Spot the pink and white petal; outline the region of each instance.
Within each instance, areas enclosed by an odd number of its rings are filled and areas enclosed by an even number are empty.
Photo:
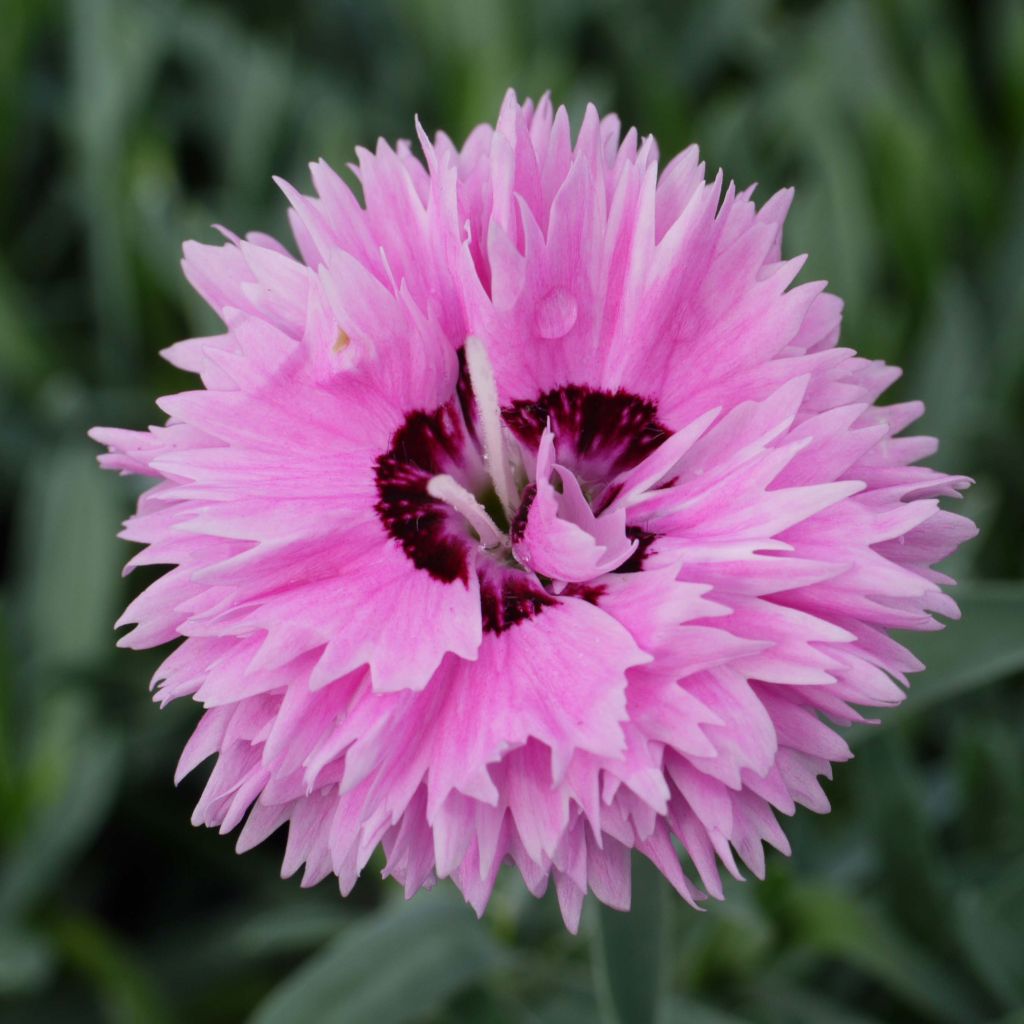
[[[233,617],[228,627],[235,631],[265,630],[268,635],[253,665],[268,669],[304,650],[323,645],[323,653],[312,675],[310,686],[323,686],[365,664],[370,667],[374,688],[381,692],[424,689],[448,652],[470,660],[476,658],[482,635],[479,588],[475,572],[467,571],[466,579],[446,583],[413,566],[399,545],[383,536],[353,556],[343,573],[280,590]]]
[[[576,750],[607,757],[619,757],[626,749],[621,723],[626,720],[626,672],[651,660],[615,620],[585,601],[568,597],[498,634],[485,634],[476,662],[448,658],[413,714],[421,724],[423,743],[431,745],[429,778],[430,808],[436,808],[453,788],[483,799],[496,800],[498,792],[485,770],[511,751],[534,739],[547,748],[553,783],[560,782]],[[440,694],[432,708],[428,706],[434,693]]]

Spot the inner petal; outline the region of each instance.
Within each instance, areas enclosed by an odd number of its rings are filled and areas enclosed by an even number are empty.
[[[514,555],[523,566],[541,575],[560,582],[582,583],[613,570],[628,560],[637,548],[637,540],[627,536],[624,509],[595,516],[574,474],[564,466],[556,465],[554,435],[548,425],[541,437],[537,455],[535,484],[527,494],[513,522],[511,534]],[[562,484],[561,494],[556,490],[552,477],[554,473]]]

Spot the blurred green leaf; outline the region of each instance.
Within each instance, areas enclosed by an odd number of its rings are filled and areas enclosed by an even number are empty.
[[[962,614],[961,620],[937,632],[898,636],[926,666],[926,671],[913,678],[910,693],[904,704],[885,712],[882,727],[857,726],[850,729],[846,737],[852,746],[858,746],[941,703],[961,697],[1024,670],[1024,632],[1019,628],[1024,616],[1024,584],[1014,581],[966,583],[954,593]]]
[[[95,451],[86,442],[72,441],[38,454],[32,462],[18,514],[19,546],[23,600],[20,611],[25,632],[21,639],[32,659],[43,665],[82,670],[109,652],[120,581],[112,570],[126,553],[115,535],[122,512],[115,490],[96,472]]]
[[[69,131],[74,144],[76,184],[83,194],[82,212],[86,220],[94,315],[99,329],[96,347],[100,373],[105,381],[121,383],[129,379],[137,364],[139,344],[139,295],[135,288],[129,229],[125,223],[125,205],[123,201],[125,146],[132,118],[146,94],[146,79],[155,69],[155,52],[160,43],[151,4],[129,5],[122,0],[68,0],[72,81]]]
[[[53,924],[51,931],[67,962],[91,983],[105,1012],[105,1018],[113,1024],[164,1024],[172,1019],[164,998],[130,950],[101,922],[82,915],[64,917]]]
[[[768,979],[766,984],[758,985],[756,994],[757,1020],[772,1024],[782,1020],[789,1024],[887,1024],[882,1020],[823,997],[816,993],[802,990],[794,986],[785,986],[772,979]]]
[[[958,894],[955,905],[955,915],[963,953],[992,992],[1007,1008],[1024,1006],[1024,932],[1020,923],[1024,920],[1024,859],[1009,864],[998,880],[985,889],[968,887]]]
[[[677,936],[672,951],[674,970],[682,976],[684,991],[757,973],[759,967],[768,961],[778,940],[778,923],[758,899],[756,891],[746,886],[726,880],[726,900],[714,906],[713,911],[696,915],[676,914],[683,927],[683,936]]]
[[[18,837],[8,848],[0,873],[0,920],[7,919],[28,908],[45,894],[60,886],[68,869],[94,838],[104,819],[116,792],[120,772],[122,747],[118,737],[79,718],[81,729],[62,752],[61,787],[53,801],[38,806]]]
[[[25,307],[24,298],[18,292],[15,281],[5,263],[0,262],[0,379],[6,388],[22,387],[30,382],[37,382],[45,365],[42,353],[35,338],[29,311]]]
[[[913,428],[914,433],[929,434],[940,438],[940,461],[943,466],[966,466],[970,453],[969,446],[976,434],[987,403],[984,386],[989,378],[990,368],[987,360],[980,358],[988,329],[977,299],[961,272],[950,273],[936,290],[935,304],[924,329],[925,344],[920,347],[907,375],[906,392],[925,402],[925,415]]]
[[[751,1024],[750,1018],[739,1016],[698,1002],[692,999],[676,995],[670,998],[662,1018],[666,1024]]]
[[[972,994],[948,965],[936,960],[901,934],[877,906],[831,887],[807,884],[794,888],[790,910],[794,915],[798,939],[826,954],[840,959],[878,981],[910,1006],[937,1021],[960,1024],[965,1021],[982,1019],[982,1014]]]
[[[442,1007],[455,994],[485,979],[508,961],[503,951],[448,887],[420,895],[409,904],[395,903],[347,927],[337,939],[303,964],[264,1000],[251,1019],[251,1024],[395,1024],[422,1020]]]
[[[339,929],[347,926],[348,909],[333,899],[328,906],[309,906],[307,900],[298,905],[286,905],[279,908],[262,910],[244,917],[219,933],[217,943],[222,951],[236,951],[240,957],[267,957],[285,952],[302,951],[315,947],[336,936]]]
[[[1018,173],[1009,195],[1004,198],[1005,209],[1001,223],[1003,236],[993,248],[987,267],[985,296],[992,309],[993,331],[993,374],[991,379],[993,396],[999,399],[989,406],[990,416],[996,420],[1005,409],[1008,401],[1012,403],[1015,390],[1021,386],[1024,369],[1024,347],[1021,343],[1022,327],[1024,320],[1024,289],[1019,288],[1019,268],[1024,262],[1024,169]],[[1019,23],[1024,31],[1024,5],[1019,5]]]
[[[536,1009],[531,1010],[530,1017],[532,1024],[593,1024],[597,1011],[593,998],[588,995],[579,995],[573,996],[567,993],[560,993]]]
[[[904,731],[887,729],[858,766],[861,773],[861,819],[872,831],[872,845],[879,865],[875,893],[884,899],[891,919],[913,940],[927,945],[937,957],[948,957],[956,953],[955,942],[946,927],[955,884],[946,870],[946,858],[938,837],[942,823],[935,820],[936,809],[950,804],[946,776],[934,774],[927,778],[911,756],[910,745]]]
[[[45,939],[19,928],[0,925],[0,998],[39,989],[52,977],[55,966],[54,950]]]
[[[906,708],[916,714],[940,702],[957,697],[977,688],[996,682],[1024,669],[1024,582],[978,582],[963,586],[954,595],[961,609],[962,620],[941,631],[903,638],[927,667],[927,671],[914,683]]]
[[[324,902],[305,899],[272,907],[258,906],[250,911],[237,911],[221,916],[210,915],[169,930],[154,947],[154,954],[160,963],[161,977],[172,986],[186,985],[203,973],[210,962],[216,961],[222,976],[243,971],[294,956],[307,956],[327,943],[350,923],[351,910],[337,899],[331,898]]]

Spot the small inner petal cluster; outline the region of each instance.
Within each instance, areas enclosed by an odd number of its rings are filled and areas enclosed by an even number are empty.
[[[936,442],[902,433],[923,412],[919,403],[877,404],[899,372],[838,345],[841,304],[818,283],[793,285],[803,261],[781,257],[781,231],[791,194],[783,191],[762,204],[706,172],[692,146],[660,169],[656,145],[589,107],[574,140],[565,110],[507,96],[495,126],[478,126],[460,148],[444,135],[357,153],[362,200],[323,162],[312,165],[313,196],[284,184],[298,256],[264,234],[185,246],[185,275],[224,321],[223,334],[176,343],[164,354],[202,386],[159,400],[167,422],[144,432],[97,427],[104,467],[154,478],[122,536],[145,546],[128,564],[169,567],[125,612],[123,645],[139,649],[178,641],[153,680],[161,702],[191,696],[205,709],[179,763],[178,778],[217,755],[193,821],[238,834],[244,851],[287,824],[286,875],[304,867],[304,885],[334,874],[347,894],[377,847],[408,895],[450,877],[481,914],[503,864],[512,864],[535,895],[553,882],[567,927],[576,930],[587,891],[613,907],[628,908],[632,851],[649,858],[689,903],[722,895],[721,872],[764,874],[764,844],[789,850],[778,816],[829,808],[819,780],[851,753],[835,728],[864,720],[859,709],[897,705],[917,661],[888,631],[939,629],[934,614],[957,617],[936,564],[976,532],[971,522],[938,506],[970,482],[920,465]]]
[[[466,342],[470,402],[452,401],[432,412],[413,411],[397,432],[388,451],[377,459],[378,513],[382,523],[415,566],[442,582],[467,581],[472,571],[481,585],[483,631],[499,633],[555,603],[547,598],[620,569],[638,553],[640,540],[628,533],[625,507],[615,507],[621,486],[652,443],[650,405],[621,391],[611,395],[577,386],[544,394],[526,407],[501,409],[485,346],[472,336]],[[561,436],[561,460],[582,466],[583,484],[570,466],[555,462],[557,445],[549,413],[553,407]],[[576,589],[568,592],[595,600],[600,589]],[[546,423],[538,439],[534,426],[540,420]],[[653,436],[667,440],[668,432],[659,428]],[[653,476],[642,487],[658,482]]]

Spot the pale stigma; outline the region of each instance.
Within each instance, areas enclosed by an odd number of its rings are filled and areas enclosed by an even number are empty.
[[[465,343],[466,360],[483,438],[484,459],[497,496],[509,521],[518,505],[518,499],[499,402],[494,373],[484,345],[477,337],[469,336]]]
[[[433,497],[444,502],[463,516],[476,533],[486,548],[492,548],[507,543],[507,539],[488,514],[483,506],[470,491],[463,487],[449,474],[440,474],[435,476],[428,482],[427,491]]]

